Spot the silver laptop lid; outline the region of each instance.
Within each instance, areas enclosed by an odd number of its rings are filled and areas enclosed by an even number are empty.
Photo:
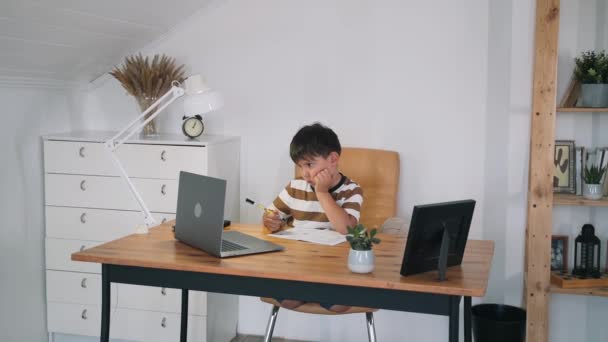
[[[216,256],[220,256],[222,243],[226,181],[221,179],[180,171],[176,218],[175,235],[176,239]]]

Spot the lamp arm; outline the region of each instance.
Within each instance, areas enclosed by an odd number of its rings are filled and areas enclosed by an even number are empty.
[[[151,214],[148,208],[143,199],[128,176],[122,164],[118,158],[116,154],[115,150],[107,149],[109,155],[114,164],[120,173],[121,177],[125,182],[129,188],[134,198],[137,202],[144,216],[144,222],[147,228],[157,225],[157,223]]]
[[[174,83],[172,88],[118,133],[104,143],[104,146],[115,166],[118,170],[122,179],[125,181],[135,200],[137,201],[144,216],[144,222],[147,228],[156,225],[156,221],[151,214],[143,199],[131,181],[126,171],[116,154],[116,150],[126,141],[137,132],[146,124],[153,119],[159,114],[168,106],[178,98],[184,95],[185,91],[179,85]],[[143,118],[167,98],[170,98],[144,121],[139,121]]]
[[[106,145],[111,145],[112,149],[114,150],[120,146],[134,134],[140,131],[144,126],[158,115],[167,107],[177,99],[185,94],[185,90],[177,85],[175,83],[170,90],[161,97],[143,112],[120,131],[106,142]],[[162,102],[169,97],[172,97],[158,108],[155,112],[142,122],[141,121],[144,117]]]

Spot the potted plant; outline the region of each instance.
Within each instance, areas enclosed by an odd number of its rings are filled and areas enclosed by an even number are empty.
[[[608,107],[608,56],[603,50],[599,52],[591,51],[583,52],[580,57],[575,58],[575,64],[574,75],[576,79],[581,85],[581,107]]]
[[[155,55],[151,60],[139,54],[130,57],[126,57],[122,66],[116,67],[109,73],[120,82],[123,87],[130,95],[134,96],[142,113],[146,110],[168,91],[172,87],[172,82],[176,81],[181,83],[184,79],[184,65],[177,66],[174,58],[169,57],[165,55]],[[148,136],[152,136],[158,133],[155,121],[151,120],[143,128],[143,135]],[[157,107],[146,115],[145,119],[152,115]]]
[[[348,260],[348,266],[351,271],[357,273],[368,273],[373,271],[374,267],[375,259],[372,248],[373,244],[378,244],[382,241],[375,237],[377,230],[375,228],[368,232],[368,231],[363,224],[359,224],[354,227],[347,227],[348,233],[346,237],[347,241],[349,242],[351,247]]]
[[[583,179],[585,184],[583,186],[583,197],[587,199],[594,200],[600,200],[603,196],[603,187],[601,183],[602,178],[607,167],[602,167],[592,164],[589,166],[585,167],[583,174]]]

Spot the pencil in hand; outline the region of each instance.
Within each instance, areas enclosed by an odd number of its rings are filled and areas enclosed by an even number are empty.
[[[267,212],[272,212],[272,210],[265,207],[261,204],[254,204],[256,203],[252,200],[248,198],[246,198],[246,202],[250,204],[254,205],[259,208]]]
[[[266,207],[259,203],[256,204],[254,201],[248,198],[246,198],[246,202],[259,208],[268,214],[278,214],[278,212],[277,211]],[[285,219],[281,218],[282,221],[285,221]],[[280,218],[280,215],[279,216]]]

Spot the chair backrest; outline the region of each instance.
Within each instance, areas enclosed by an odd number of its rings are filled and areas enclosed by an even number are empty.
[[[359,222],[370,228],[380,228],[385,220],[396,215],[397,197],[399,182],[400,167],[399,154],[394,151],[360,148],[343,148],[341,154],[339,164],[339,168],[342,173],[350,178],[361,186],[363,190],[363,205]],[[296,166],[296,177],[300,176]]]

